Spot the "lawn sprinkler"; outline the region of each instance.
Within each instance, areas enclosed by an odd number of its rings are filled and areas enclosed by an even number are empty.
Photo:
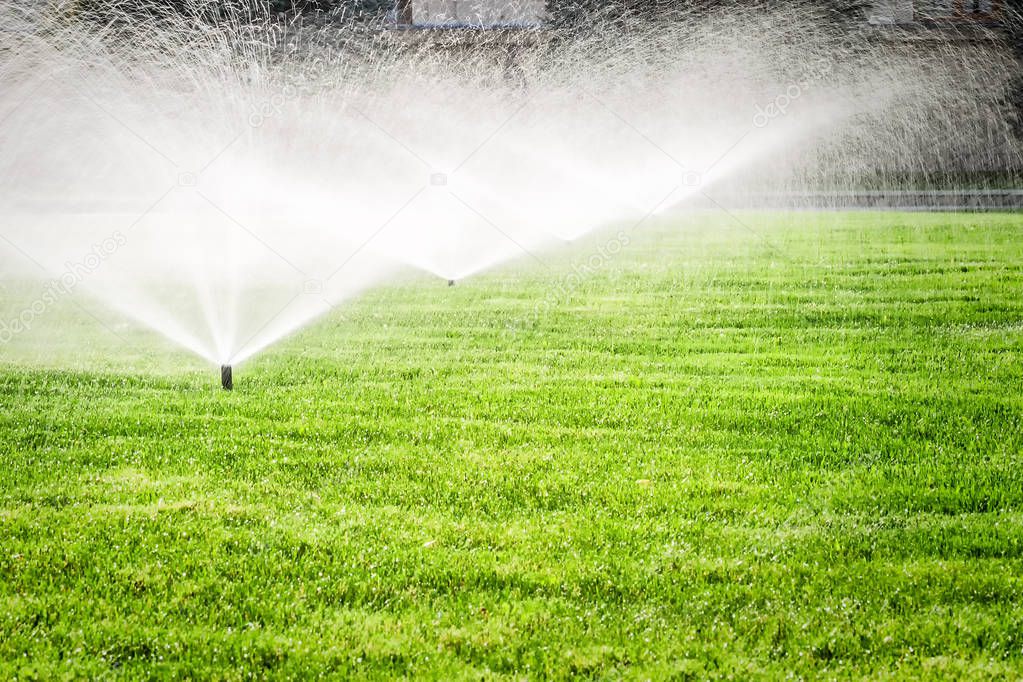
[[[231,365],[221,365],[221,381],[223,389],[229,391],[233,390],[233,373]]]
[[[455,286],[456,282],[454,279],[449,279],[448,282],[448,286],[451,287]]]

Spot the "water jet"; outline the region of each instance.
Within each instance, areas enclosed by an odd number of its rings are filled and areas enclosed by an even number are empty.
[[[1020,64],[998,39],[951,42],[938,53],[927,44],[877,40],[835,24],[807,0],[775,9],[673,10],[672,21],[620,25],[597,18],[583,31],[541,20],[542,0],[507,4],[515,13],[485,12],[481,1],[402,0],[394,28],[383,36],[351,26],[280,25],[272,16],[242,14],[224,21],[208,21],[205,0],[182,0],[183,14],[149,15],[126,0],[113,0],[113,18],[55,16],[25,36],[0,29],[3,80],[0,101],[0,285],[14,266],[29,280],[75,282],[73,287],[221,368],[222,387],[233,389],[232,363],[244,361],[354,297],[415,267],[455,287],[451,273],[472,276],[517,258],[528,265],[562,243],[581,249],[592,231],[619,225],[628,233],[676,206],[717,211],[763,196],[812,196],[815,206],[850,191],[944,187],[978,168],[1017,172],[1023,153],[1004,94]],[[0,2],[0,27],[13,26],[34,0]],[[608,263],[621,240],[614,239],[579,260],[592,270]],[[529,87],[508,83],[508,55],[514,47],[516,76]]]

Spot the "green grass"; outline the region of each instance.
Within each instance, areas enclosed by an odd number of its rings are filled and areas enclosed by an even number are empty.
[[[52,311],[54,334],[35,329],[9,346],[0,378],[0,677],[47,677],[364,677],[499,678],[588,676],[606,678],[813,676],[1022,678],[1023,659],[1023,215],[795,214],[744,214],[668,219],[632,234],[628,248],[587,276],[565,280],[609,235],[542,256],[550,268],[524,263],[449,287],[421,277],[375,291],[236,370],[236,392],[220,392],[215,372],[132,331],[128,347],[74,311]]]

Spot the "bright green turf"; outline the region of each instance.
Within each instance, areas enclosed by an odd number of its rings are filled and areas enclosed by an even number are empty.
[[[458,285],[418,277],[372,293],[237,370],[234,394],[219,392],[214,371],[134,335],[131,348],[69,313],[54,334],[27,335],[7,349],[0,382],[0,676],[289,676],[566,677],[574,674],[637,678],[779,675],[1021,677],[1023,665],[1023,215],[806,214],[779,216],[708,214],[643,226],[625,251],[573,288],[563,278],[609,237],[604,235],[544,256],[551,269],[527,262]],[[83,340],[74,370],[59,370],[61,338]]]

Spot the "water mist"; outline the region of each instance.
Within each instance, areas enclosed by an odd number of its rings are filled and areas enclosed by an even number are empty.
[[[951,47],[933,55],[885,41],[850,40],[847,30],[832,26],[807,3],[773,11],[732,9],[715,14],[681,14],[656,24],[595,24],[584,32],[541,30],[518,35],[511,79],[506,46],[483,31],[460,37],[456,48],[353,25],[301,28],[258,13],[235,11],[212,21],[199,1],[188,13],[145,16],[125,13],[113,23],[53,13],[27,31],[0,33],[0,251],[5,277],[47,281],[73,275],[76,289],[222,368],[222,386],[233,388],[232,368],[364,291],[411,267],[432,273],[450,285],[515,258],[537,258],[544,249],[613,223],[635,224],[649,216],[702,200],[725,185],[731,190],[846,186],[868,175],[882,180],[909,166],[940,177],[956,162],[1000,168],[1020,158],[1003,97],[1014,62],[996,43]],[[0,24],[9,23],[26,5],[5,2]]]

